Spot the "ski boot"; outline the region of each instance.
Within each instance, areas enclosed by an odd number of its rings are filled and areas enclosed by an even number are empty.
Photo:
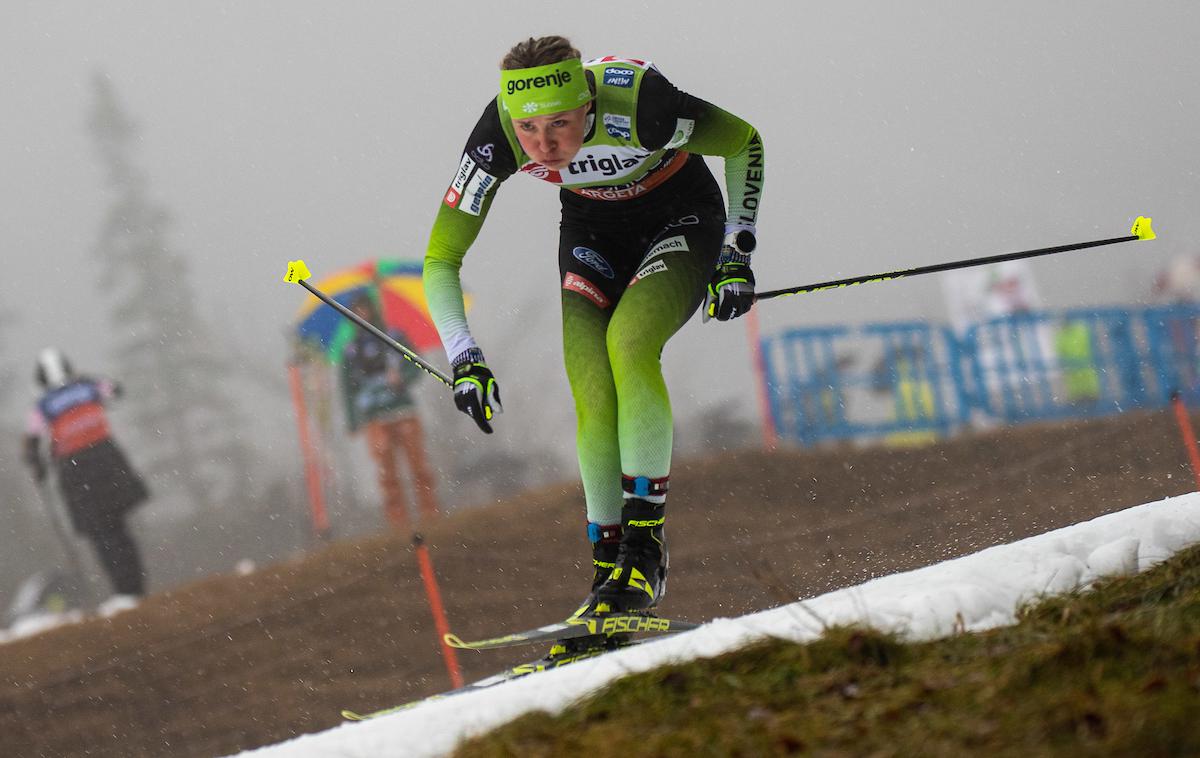
[[[619,524],[604,526],[593,523],[588,523],[588,535],[592,547],[593,581],[588,595],[575,612],[571,614],[568,620],[588,615],[593,612],[596,604],[596,591],[608,578],[616,563],[622,531]]]
[[[665,593],[669,559],[665,543],[664,522],[665,505],[635,497],[626,501],[622,509],[622,534],[615,567],[596,591],[594,614],[646,612],[657,606]]]
[[[621,526],[617,524],[606,526],[589,522],[587,531],[592,548],[593,581],[588,595],[574,613],[569,617],[568,621],[592,614],[596,606],[596,591],[607,579],[615,566],[621,538]],[[548,661],[575,656],[584,651],[600,648],[611,649],[608,644],[615,646],[627,641],[631,635],[613,635],[614,639],[605,639],[605,635],[590,635],[588,636],[561,640],[554,644],[547,656]]]

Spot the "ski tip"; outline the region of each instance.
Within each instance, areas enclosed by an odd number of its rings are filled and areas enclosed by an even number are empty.
[[[366,720],[365,716],[356,712],[349,710],[342,710],[341,715],[345,720],[352,721],[361,721]]]
[[[449,632],[443,635],[443,640],[445,644],[453,648],[461,649],[465,649],[469,646],[456,635]]]
[[[296,283],[309,278],[311,274],[304,261],[302,260],[289,261],[287,271],[283,280],[288,283]]]
[[[1151,240],[1156,239],[1156,235],[1152,228],[1152,219],[1149,217],[1139,216],[1135,220],[1131,229],[1131,234],[1135,236],[1140,240]]]

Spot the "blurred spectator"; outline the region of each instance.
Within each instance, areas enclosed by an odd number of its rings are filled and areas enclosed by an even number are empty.
[[[1058,361],[1062,369],[1063,387],[1068,403],[1096,403],[1101,397],[1100,377],[1095,364],[1092,330],[1084,319],[1072,319],[1063,321],[1058,330],[1055,342]]]
[[[1193,303],[1200,299],[1200,256],[1189,256],[1181,255],[1174,257],[1165,268],[1159,271],[1155,279],[1153,290],[1156,299],[1166,303]]]
[[[368,446],[377,466],[379,486],[383,497],[385,515],[395,528],[405,528],[408,522],[407,496],[399,475],[398,459],[401,449],[406,458],[420,514],[424,518],[432,518],[437,510],[433,487],[433,477],[427,461],[421,424],[412,399],[410,385],[421,370],[364,330],[347,344],[342,354],[341,377],[349,430],[352,434],[364,429]],[[373,325],[381,325],[379,310],[370,295],[362,295],[350,307],[357,315]],[[403,344],[404,334],[394,331],[389,335]]]
[[[53,347],[39,353],[35,378],[45,392],[29,415],[25,445],[25,459],[39,487],[44,487],[50,468],[56,473],[59,490],[74,529],[91,542],[116,594],[107,604],[114,609],[131,605],[145,592],[145,580],[140,553],[126,523],[127,514],[148,499],[148,490],[112,437],[103,403],[120,395],[120,387],[111,381],[76,376],[64,355]],[[41,451],[42,439],[48,440],[49,467]]]
[[[919,345],[901,342],[888,346],[873,370],[873,388],[879,392],[891,391],[894,399],[895,420],[901,430],[885,436],[885,442],[891,445],[906,446],[927,444],[936,440],[937,434],[931,427],[938,422],[938,411],[931,377],[937,376],[937,370],[930,362],[923,348]]]
[[[1170,349],[1173,354],[1173,363],[1177,373],[1175,379],[1177,385],[1171,389],[1192,393],[1200,386],[1200,321],[1197,317],[1195,308],[1200,299],[1200,256],[1177,255],[1157,274],[1153,290],[1156,300],[1167,305],[1182,306],[1177,313],[1166,316]]]

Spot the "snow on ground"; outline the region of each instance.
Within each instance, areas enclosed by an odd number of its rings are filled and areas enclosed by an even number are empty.
[[[13,623],[7,630],[0,630],[0,644],[35,635],[57,627],[80,622],[86,618],[85,614],[77,609],[59,613],[50,612],[33,614],[22,618]]]
[[[0,630],[0,644],[2,644],[42,633],[61,626],[79,623],[89,618],[88,614],[76,609],[60,612],[40,612],[27,615],[17,620],[7,630]],[[94,615],[100,618],[110,618],[115,615],[137,607],[139,600],[133,596],[114,595],[99,604]]]
[[[475,692],[431,703],[410,710],[364,722],[345,724],[329,730],[239,754],[256,758],[431,756],[446,754],[463,738],[486,732],[534,709],[556,712],[621,676],[674,662],[719,655],[768,636],[803,642],[819,637],[825,625],[859,623],[902,633],[915,640],[946,636],[958,629],[977,631],[1014,623],[1016,609],[1030,599],[1087,586],[1101,577],[1139,572],[1200,541],[1200,492],[1131,508],[1083,523],[910,572],[888,576],[797,603],[739,618],[715,620],[696,630]]]

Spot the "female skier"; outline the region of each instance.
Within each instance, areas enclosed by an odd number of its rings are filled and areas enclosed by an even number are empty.
[[[673,437],[671,409],[659,359],[665,343],[704,302],[704,319],[728,320],[748,312],[754,301],[754,280],[750,265],[764,174],[762,141],[753,126],[716,106],[678,90],[651,62],[608,56],[584,62],[567,39],[555,36],[527,40],[513,47],[501,62],[500,95],[488,103],[471,134],[435,220],[424,264],[424,284],[430,308],[454,371],[455,403],[488,434],[501,405],[497,383],[467,325],[459,273],[464,256],[479,232],[500,184],[518,171],[559,187],[562,207],[558,256],[565,365],[576,407],[577,445],[595,571],[590,594],[574,615],[650,610],[663,598],[668,564],[663,528]],[[701,155],[724,157],[727,203]]]

